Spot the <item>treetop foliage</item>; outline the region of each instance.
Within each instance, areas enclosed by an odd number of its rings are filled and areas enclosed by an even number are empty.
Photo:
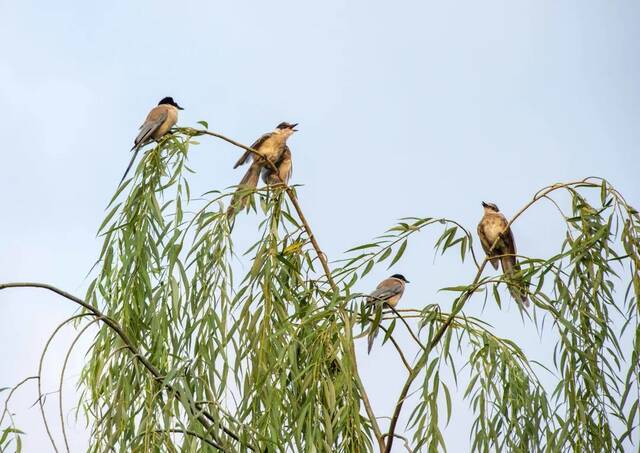
[[[187,157],[197,138],[220,138],[247,150],[245,146],[205,129],[181,128],[144,153],[135,174],[116,191],[98,232],[103,244],[84,300],[44,284],[0,283],[0,289],[33,285],[52,290],[82,306],[82,311],[55,330],[73,324],[81,336],[89,326],[99,325],[80,378],[79,412],[91,427],[90,451],[261,451],[445,451],[443,428],[456,419],[451,399],[462,393],[475,417],[469,434],[473,451],[623,452],[638,447],[640,335],[638,299],[640,292],[640,215],[608,181],[594,177],[544,187],[509,219],[511,225],[538,203],[553,203],[566,228],[553,257],[518,256],[520,267],[516,277],[523,282],[532,306],[521,314],[529,325],[555,340],[554,356],[545,365],[529,360],[515,341],[497,336],[486,320],[465,315],[465,307],[473,297],[502,307],[505,293],[500,288],[513,283],[514,276],[486,273],[488,261],[471,232],[475,228],[447,218],[405,217],[378,238],[354,247],[332,262],[325,256],[296,196],[297,187],[282,184],[248,191],[249,207],[259,217],[254,242],[245,250],[234,249],[233,225],[246,219],[242,212],[230,218],[225,211],[233,191],[212,190],[196,198],[190,191]],[[475,277],[441,289],[451,300],[449,312],[435,303],[420,308],[386,309],[377,317],[367,308],[357,282],[377,267],[391,268],[402,259],[414,236],[428,232],[436,235],[435,251],[475,263]],[[371,328],[381,328],[380,341],[395,349],[406,377],[392,414],[375,414],[360,374],[354,343]],[[21,450],[21,434],[7,405],[0,419],[0,451]],[[393,334],[405,328],[419,355],[411,357]],[[56,452],[69,450],[64,423],[61,434],[48,432]],[[542,372],[554,375],[555,388],[544,387],[538,375]],[[398,422],[403,411],[409,416],[406,426]],[[249,263],[246,268],[237,265],[238,259]]]

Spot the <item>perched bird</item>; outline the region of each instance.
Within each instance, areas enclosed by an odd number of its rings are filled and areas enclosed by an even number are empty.
[[[178,117],[178,110],[184,110],[170,97],[165,97],[148,114],[145,121],[140,127],[140,131],[134,141],[134,146],[130,149],[135,151],[129,164],[120,182],[124,181],[140,149],[148,143],[154,140],[158,140],[162,137],[176,124]]]
[[[375,307],[376,312],[374,318],[368,337],[368,353],[370,353],[374,340],[378,332],[378,327],[384,305],[387,304],[394,309],[404,292],[406,283],[410,283],[402,274],[395,274],[390,277],[382,281],[376,288],[367,298],[366,303]]]
[[[271,184],[283,182],[287,183],[291,173],[292,164],[291,159],[291,152],[287,144],[287,139],[298,130],[294,128],[299,124],[282,122],[271,132],[264,134],[252,144],[251,148],[259,152],[262,158],[247,150],[236,163],[234,169],[250,161],[251,165],[239,183],[228,211],[228,215],[242,208],[246,202],[246,197],[241,196],[240,192],[245,188],[256,188],[261,171],[264,183]],[[277,175],[265,159],[266,159],[278,169]]]
[[[498,207],[493,203],[481,202],[484,209],[484,214],[477,228],[477,232],[484,250],[494,268],[498,270],[499,261],[502,265],[503,274],[512,278],[514,273],[520,270],[516,257],[517,252],[514,238],[511,230],[508,226],[508,222],[504,215],[500,212]],[[508,286],[512,297],[522,305],[528,308],[529,304],[527,296],[524,290],[524,283],[521,279],[517,281],[512,281]],[[492,251],[493,243],[496,244]]]

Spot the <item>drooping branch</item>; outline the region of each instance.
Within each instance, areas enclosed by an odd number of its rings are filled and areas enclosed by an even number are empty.
[[[403,405],[413,382],[417,377],[426,363],[430,353],[440,341],[457,315],[474,292],[477,284],[487,263],[487,257],[481,263],[470,289],[466,291],[462,298],[443,325],[440,328],[427,347],[423,351],[408,377],[401,391],[392,416],[387,435],[388,439],[385,449],[385,453],[390,453],[395,435],[395,431]]]
[[[88,316],[92,316],[92,313],[80,313],[82,314],[75,315],[65,320],[57,326],[46,342],[39,359],[37,381],[38,400],[37,400],[43,423],[51,444],[55,452],[57,453],[58,449],[49,426],[44,408],[44,400],[45,396],[42,391],[42,373],[45,356],[50,345],[54,338],[63,326],[72,321]],[[64,426],[63,428],[63,434],[64,432]]]
[[[147,369],[157,382],[160,382],[169,391],[175,394],[188,411],[194,413],[197,419],[207,432],[211,431],[212,427],[211,423],[217,423],[223,431],[223,432],[236,441],[242,443],[240,437],[235,433],[224,426],[219,422],[209,413],[194,403],[195,407],[191,407],[183,401],[183,394],[169,383],[164,381],[164,376],[136,347],[116,321],[105,315],[100,310],[81,299],[67,292],[49,284],[34,282],[12,282],[0,284],[0,290],[12,288],[35,288],[44,289],[55,293],[79,305],[88,310],[91,314],[100,319],[116,333],[131,352],[134,357]],[[212,432],[211,434],[217,444],[223,444]],[[256,451],[254,447],[250,445],[245,446],[251,450]]]
[[[274,175],[279,179],[299,218],[317,256],[321,264],[326,279],[329,284],[336,295],[339,293],[339,288],[333,278],[326,255],[322,250],[311,227],[304,214],[294,190],[280,178],[276,166],[268,159],[264,159],[269,167],[274,171]],[[345,327],[346,339],[346,348],[351,360],[353,367],[354,377],[358,386],[363,402],[366,411],[369,418],[381,451],[384,449],[384,442],[382,438],[382,433],[374,413],[365,388],[358,371],[355,350],[352,333],[352,328],[350,319],[344,308],[339,307],[339,314]],[[217,133],[206,130],[190,129],[185,129],[186,133],[193,135],[209,135],[223,140],[233,145],[250,152],[259,157],[264,157],[260,152],[225,136]]]
[[[444,336],[456,316],[462,309],[466,303],[475,292],[479,281],[487,262],[486,256],[478,268],[477,272],[471,284],[455,305],[448,319],[439,329],[418,360],[412,371],[409,375],[401,391],[394,410],[391,420],[388,433],[388,439],[384,453],[390,453],[392,447],[396,426],[405,400],[412,384],[419,374],[422,368],[426,363],[430,353]],[[578,184],[587,184],[589,178],[562,184],[555,184],[544,189],[535,194],[533,198],[520,209],[509,221],[505,230],[509,228],[520,216],[539,200],[547,198],[548,194],[556,190],[572,186]],[[492,249],[496,246],[500,239],[499,236],[490,249]]]
[[[486,257],[480,264],[476,259],[471,242],[471,234],[459,224],[452,222],[465,232],[467,238],[458,237],[453,233],[446,237],[443,253],[446,248],[450,238],[455,239],[454,244],[461,241],[462,258],[464,261],[464,251],[467,249],[465,245],[468,238],[473,259],[477,269],[477,273],[471,284],[464,286],[448,289],[462,292],[455,299],[453,308],[449,314],[443,313],[438,311],[434,317],[430,315],[428,310],[398,310],[392,309],[395,315],[393,319],[400,317],[413,338],[420,346],[423,351],[419,351],[418,358],[413,368],[406,359],[400,346],[389,332],[389,330],[381,326],[397,350],[404,365],[410,373],[403,387],[399,398],[394,408],[393,417],[383,417],[390,419],[389,432],[382,434],[368,397],[358,371],[352,325],[357,324],[359,319],[356,313],[351,311],[344,300],[348,297],[341,297],[339,287],[343,286],[343,281],[340,277],[340,271],[347,268],[347,273],[355,273],[357,278],[358,266],[354,266],[348,265],[343,268],[339,268],[337,272],[332,272],[329,266],[328,258],[323,252],[301,208],[295,189],[283,183],[282,184],[283,188],[292,204],[299,220],[299,223],[294,219],[290,221],[296,224],[296,234],[300,236],[300,243],[304,243],[304,258],[314,262],[314,251],[322,266],[322,271],[324,278],[321,275],[320,280],[314,281],[312,288],[325,296],[333,297],[331,305],[327,305],[332,309],[329,313],[330,319],[332,323],[342,320],[342,326],[338,325],[332,332],[339,331],[342,327],[344,330],[344,334],[338,337],[335,344],[330,345],[335,348],[332,352],[336,349],[342,358],[347,360],[344,367],[345,376],[352,374],[347,381],[349,387],[348,390],[350,397],[354,399],[358,406],[350,403],[351,412],[358,417],[358,426],[368,431],[368,423],[361,423],[365,415],[361,415],[362,407],[360,404],[364,405],[364,409],[368,418],[371,422],[370,425],[382,452],[391,452],[394,438],[404,439],[407,450],[411,451],[407,439],[396,433],[397,425],[405,401],[412,396],[411,388],[422,371],[426,369],[430,359],[429,355],[435,350],[449,351],[449,340],[454,330],[460,328],[463,322],[466,318],[464,315],[458,316],[471,298],[475,294],[480,291],[480,288],[491,283],[499,283],[502,279],[493,279],[482,276],[488,261]],[[252,450],[257,449],[258,437],[254,437],[255,432],[248,436],[245,435],[252,429],[241,424],[234,426],[235,421],[225,413],[216,411],[215,407],[210,407],[208,413],[205,409],[208,402],[197,401],[196,397],[202,397],[201,395],[193,396],[190,393],[190,386],[182,387],[181,382],[173,380],[161,373],[160,368],[172,368],[165,364],[156,369],[148,358],[153,356],[147,356],[147,361],[150,367],[145,363],[142,357],[134,347],[138,343],[131,341],[126,337],[123,325],[114,320],[102,315],[102,313],[87,302],[77,298],[69,297],[64,292],[49,285],[34,283],[9,283],[4,285],[0,284],[0,290],[7,288],[18,287],[34,287],[46,289],[52,291],[77,303],[89,311],[79,316],[93,316],[96,318],[91,322],[103,322],[116,333],[115,339],[116,343],[112,343],[112,335],[108,335],[109,347],[114,346],[119,346],[114,353],[128,348],[131,353],[131,358],[126,361],[129,365],[134,359],[140,362],[153,377],[152,381],[161,382],[160,392],[167,391],[172,392],[179,400],[188,414],[190,418],[197,418],[198,422],[206,429],[203,435],[198,427],[197,432],[179,429],[172,424],[164,429],[158,429],[154,426],[141,434],[143,436],[148,433],[167,433],[172,432],[199,438],[199,440],[223,451],[226,448],[232,449],[225,444],[230,442],[227,437],[219,434],[218,426],[231,438],[242,444],[238,448],[240,449],[247,448]],[[570,222],[549,194],[554,191],[565,187],[571,193],[579,193],[577,189],[581,187],[599,187],[588,179],[575,182],[563,184],[558,184],[544,188],[540,192],[536,193],[532,200],[513,216],[509,222],[507,228],[511,226],[516,219],[537,201],[544,199],[550,200],[561,213],[567,222]],[[415,335],[411,328],[405,319],[416,318],[424,320],[419,326],[430,324],[429,335],[425,338],[432,338],[424,346],[420,341],[420,331]],[[190,135],[209,135],[223,140],[233,145],[261,156],[259,152],[214,132],[190,130],[197,132]],[[528,262],[529,267],[526,272],[527,278],[540,272],[541,267],[538,260],[533,259]],[[546,294],[540,295],[537,290],[530,293],[536,305],[540,308],[545,308],[545,300]],[[278,245],[280,244],[279,223],[273,222],[278,227],[274,236]],[[254,447],[243,444],[245,436],[250,438],[256,445]],[[554,259],[562,259],[569,254],[563,246],[562,253],[554,257]],[[432,394],[433,398],[429,401],[433,403],[437,402],[437,397],[438,393],[435,389]],[[166,435],[165,440],[170,446],[173,443],[172,436]],[[70,352],[70,350],[65,359],[61,378],[61,382]],[[310,272],[316,273],[313,265],[310,265],[307,271],[307,278]],[[275,167],[273,163],[265,159],[265,166]],[[269,206],[280,207],[281,199],[279,196],[277,203]],[[580,195],[576,195],[574,202],[580,204]],[[274,425],[276,434],[283,425]],[[126,346],[117,345],[119,337]],[[206,377],[197,376],[198,379],[205,383]],[[294,211],[289,208],[286,212],[288,217]],[[420,449],[422,442],[417,440],[418,444],[416,450]],[[291,311],[288,307],[282,311],[286,314]],[[386,246],[391,241],[384,240],[385,248],[391,248]],[[135,336],[137,331],[130,331],[129,335]],[[437,418],[435,416],[433,426],[438,425]],[[437,378],[433,382],[445,384],[442,380],[438,381]],[[406,236],[402,236],[397,241],[406,240]],[[216,434],[226,441],[221,443]],[[270,335],[270,331],[265,328],[266,336]],[[308,243],[311,243],[313,251],[309,250]],[[345,288],[346,294],[348,294],[349,283]],[[66,437],[63,424],[63,434],[66,444]],[[160,360],[152,359],[156,363],[162,363]],[[603,191],[606,191],[605,182],[603,182]],[[202,357],[196,352],[198,361]],[[437,368],[429,367],[430,370],[439,369],[439,364]],[[173,369],[171,372],[167,371],[168,375],[173,375]],[[496,293],[496,299],[499,304],[499,297]],[[387,318],[382,319],[390,319],[391,317],[387,312]],[[431,363],[436,364],[440,357]],[[195,385],[196,390],[199,391],[199,385]],[[407,231],[414,226],[412,225],[407,227]],[[547,272],[550,266],[541,272]],[[287,366],[288,362],[283,362],[283,366]],[[110,405],[107,413],[113,409]],[[416,433],[416,440],[421,437]],[[369,265],[363,275],[370,269]],[[478,339],[480,346],[482,346],[482,341]],[[253,422],[254,421],[250,416],[247,418]],[[207,387],[205,390],[213,394]],[[492,245],[492,250],[498,241]],[[242,300],[240,294],[237,300]],[[168,384],[163,381],[172,382],[172,384]],[[523,389],[528,384],[522,384]],[[308,240],[303,237],[306,233]],[[400,247],[404,252],[404,245]],[[201,337],[206,338],[210,338],[206,335]],[[213,427],[216,431],[210,432]],[[437,410],[433,409],[435,413],[437,416]],[[202,300],[207,300],[203,295]],[[286,301],[286,296],[281,298]],[[226,229],[224,238],[228,232]],[[397,237],[394,233],[391,237]],[[450,398],[447,390],[447,398]],[[235,436],[237,432],[240,438]],[[316,282],[320,284],[315,287]],[[210,398],[214,399],[217,397],[213,396]],[[129,420],[136,420],[133,417]],[[286,240],[281,241],[286,244]],[[369,257],[370,254],[363,255]],[[354,259],[359,261],[359,257]],[[552,263],[552,259],[547,262]],[[472,329],[467,329],[470,333]],[[154,341],[157,336],[153,336]],[[158,390],[154,388],[154,393]],[[359,399],[355,396],[359,394]],[[204,396],[209,398],[209,394]],[[191,443],[188,439],[186,443]],[[279,173],[275,172],[276,177]],[[119,300],[116,298],[112,297],[112,299]],[[137,375],[134,371],[133,376]],[[412,233],[406,233],[407,236]],[[436,243],[436,249],[439,247]],[[202,247],[204,250],[208,247]],[[395,258],[392,264],[396,262]],[[166,296],[167,293],[161,293]],[[177,410],[181,412],[182,408]],[[226,427],[222,425],[223,421]],[[400,252],[397,257],[401,256]],[[334,302],[338,299],[338,303]],[[403,311],[406,315],[402,315]],[[505,423],[509,424],[509,420]],[[267,373],[270,372],[268,368]]]
[[[15,426],[13,418],[9,408],[9,403],[11,399],[17,390],[28,382],[32,380],[38,380],[40,376],[30,376],[25,378],[17,384],[13,386],[10,390],[8,395],[4,403],[4,408],[0,417],[0,429],[4,421],[5,414],[9,416],[9,423],[13,426]],[[16,437],[20,435],[19,431],[14,431],[14,434]]]
[[[66,370],[70,356],[75,346],[86,330],[94,324],[103,320],[99,317],[96,317],[80,330],[76,336],[68,349],[64,359],[60,374],[58,390],[59,410],[59,414],[61,425],[61,429],[67,452],[70,452],[69,444],[65,426],[63,410],[63,393],[62,389]]]

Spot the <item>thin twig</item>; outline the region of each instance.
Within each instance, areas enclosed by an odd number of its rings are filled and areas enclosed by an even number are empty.
[[[44,408],[44,395],[42,391],[42,372],[45,355],[53,339],[61,328],[71,321],[87,316],[92,316],[88,313],[75,315],[67,319],[58,325],[45,344],[39,360],[38,371],[38,380],[37,384],[38,396],[38,403],[44,426],[54,450],[58,453],[58,449],[49,426]],[[1,285],[0,289],[3,289]]]
[[[0,428],[4,420],[5,413],[9,416],[9,421],[11,425],[15,427],[14,421],[8,406],[9,402],[14,394],[20,387],[26,383],[31,380],[38,379],[38,376],[30,376],[25,378],[17,384],[13,386],[8,395],[5,401],[4,405],[4,409],[0,417]],[[18,433],[14,433],[15,437],[19,435]]]
[[[393,336],[393,335],[389,334],[389,330],[380,324],[379,326],[385,333],[389,338],[397,351],[405,367],[411,373],[411,367],[403,352],[401,348]],[[369,322],[373,322],[373,318],[367,316],[366,318]],[[351,310],[347,309],[348,312],[352,314],[356,314]],[[387,319],[397,319],[395,317]],[[360,336],[356,337],[360,339]],[[381,418],[380,416],[375,418]]]
[[[76,343],[88,328],[95,323],[101,321],[102,318],[97,317],[90,321],[86,326],[82,328],[73,341],[67,351],[60,374],[58,391],[59,395],[59,413],[61,424],[61,429],[65,445],[67,452],[70,452],[70,448],[66,431],[63,410],[63,394],[62,389],[65,373],[70,355]]]
[[[400,318],[412,337],[421,349],[425,350],[425,346],[423,346],[419,338],[413,331],[407,322],[404,318],[395,308],[388,304],[386,305],[396,314],[398,318]]]
[[[401,435],[395,434],[392,436],[400,439],[404,441],[404,445],[405,447],[409,453],[413,453],[414,450],[411,448],[409,442],[407,438]],[[391,435],[388,433],[386,433],[382,436],[384,437],[388,437]]]
[[[392,335],[388,335],[389,338],[392,343],[397,351],[406,369],[410,372],[413,371],[403,352],[401,348]],[[388,329],[381,325],[379,327],[386,333],[384,334],[388,334]]]

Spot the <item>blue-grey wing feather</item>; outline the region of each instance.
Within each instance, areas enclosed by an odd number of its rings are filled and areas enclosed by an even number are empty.
[[[401,293],[402,291],[402,286],[399,282],[397,285],[382,287],[378,288],[372,292],[366,301],[370,303],[378,301],[383,301]]]
[[[145,144],[152,140],[154,132],[163,124],[167,117],[167,112],[163,111],[158,117],[153,120],[148,120],[140,127],[140,131],[134,142],[136,146]]]

